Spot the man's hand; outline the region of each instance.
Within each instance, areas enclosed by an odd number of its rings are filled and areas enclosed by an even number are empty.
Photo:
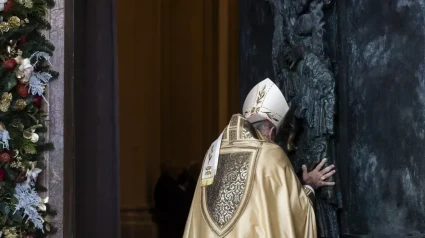
[[[310,172],[307,171],[307,167],[304,165],[302,166],[303,174],[303,180],[305,184],[310,186],[315,190],[321,187],[326,186],[334,186],[336,182],[326,182],[325,180],[329,178],[333,175],[335,174],[334,165],[331,165],[322,170],[321,170],[323,166],[326,162],[326,159],[323,159],[320,163],[315,169]]]

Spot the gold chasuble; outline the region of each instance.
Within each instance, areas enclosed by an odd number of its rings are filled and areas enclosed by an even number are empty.
[[[314,194],[308,189],[303,187],[293,171],[292,165],[282,149],[274,143],[269,141],[253,128],[250,122],[241,115],[234,115],[223,133],[215,171],[213,166],[205,166],[212,159],[213,147],[208,151],[204,162],[203,171],[199,179],[184,233],[184,238],[210,238],[221,237],[244,238],[316,238],[316,227],[315,216],[312,201]],[[213,177],[204,177],[205,167],[208,175],[212,173]]]

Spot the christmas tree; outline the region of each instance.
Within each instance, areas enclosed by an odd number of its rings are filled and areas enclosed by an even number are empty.
[[[48,107],[48,103],[44,95],[45,88],[50,81],[58,77],[58,73],[50,69],[51,65],[49,60],[53,53],[54,47],[42,33],[51,27],[45,17],[49,9],[53,7],[55,0],[0,0],[0,151],[0,237],[10,238],[25,237],[45,237],[56,229],[50,224],[54,211],[48,206],[48,198],[39,196],[46,189],[37,182],[37,178],[44,168],[44,160],[43,153],[47,150],[53,149],[53,145],[46,140],[46,129],[47,116],[43,109]]]

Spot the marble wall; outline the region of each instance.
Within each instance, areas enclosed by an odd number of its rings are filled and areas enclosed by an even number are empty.
[[[52,28],[49,34],[50,40],[55,46],[55,52],[51,62],[53,65],[53,69],[59,72],[61,76],[56,80],[51,82],[48,91],[48,99],[50,103],[49,109],[49,117],[50,121],[49,126],[49,138],[54,144],[55,150],[49,152],[46,173],[49,201],[54,208],[58,213],[54,218],[54,225],[58,228],[58,232],[52,237],[63,238],[63,211],[64,181],[63,177],[64,173],[64,152],[63,148],[64,134],[64,54],[64,0],[56,0],[56,5],[50,12],[50,21],[52,25]]]

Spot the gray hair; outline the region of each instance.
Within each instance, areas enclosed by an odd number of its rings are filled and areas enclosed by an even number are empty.
[[[261,134],[269,138],[268,133],[271,129],[276,128],[274,125],[274,124],[267,120],[263,120],[261,121],[257,121],[259,122],[252,123],[253,127],[258,130]],[[269,139],[271,139],[270,137]]]

